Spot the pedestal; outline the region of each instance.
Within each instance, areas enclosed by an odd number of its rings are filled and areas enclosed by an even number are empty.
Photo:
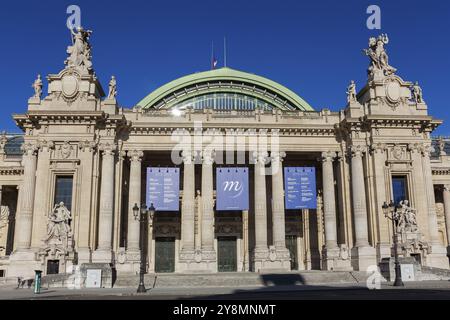
[[[333,271],[352,271],[351,262],[348,255],[348,251],[345,250],[343,255],[343,249],[338,247],[330,249],[324,248],[323,251],[322,266],[322,270]]]
[[[22,249],[23,250],[18,250],[13,253],[10,257],[10,263],[8,267],[8,277],[16,277],[29,278],[33,278],[35,274],[34,270],[42,270],[41,262],[36,259],[36,254],[33,250],[29,249],[28,250]]]
[[[368,246],[364,246],[366,247],[354,247],[352,250],[351,258],[352,262],[352,266],[355,271],[367,271],[367,269],[371,266],[377,266],[376,252],[375,248]]]

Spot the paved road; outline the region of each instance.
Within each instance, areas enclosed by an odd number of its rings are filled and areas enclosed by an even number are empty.
[[[237,288],[157,288],[150,290],[145,294],[136,294],[134,288],[96,289],[71,290],[67,289],[43,289],[39,295],[34,294],[32,289],[16,289],[12,286],[6,287],[0,287],[0,300],[123,300],[175,300],[179,299],[186,300],[274,300],[347,299],[370,300],[386,299],[391,300],[415,299],[426,300],[450,300],[450,281],[434,281],[432,282],[423,282],[407,283],[404,288],[397,289],[388,284],[383,284],[380,290],[368,290],[363,284],[357,285],[304,286],[257,287]]]

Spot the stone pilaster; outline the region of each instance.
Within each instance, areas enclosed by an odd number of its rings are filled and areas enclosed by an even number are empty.
[[[427,264],[432,267],[447,269],[449,268],[449,261],[446,255],[446,249],[440,242],[438,232],[438,227],[435,202],[434,187],[432,179],[432,175],[430,159],[430,146],[425,144],[422,148],[422,159],[424,182],[426,192],[427,204],[428,208],[427,212],[428,216],[429,238],[431,245],[431,254],[427,255]]]
[[[93,255],[93,262],[98,263],[111,263],[113,259],[112,246],[113,218],[114,185],[114,174],[116,145],[111,142],[109,143],[104,143],[99,146],[103,156],[102,163],[100,195],[99,226],[98,229],[98,247]]]
[[[136,204],[140,208],[142,204],[141,199],[141,173],[143,152],[139,150],[131,150],[126,153],[130,159],[129,195],[128,208],[128,214],[127,245],[126,260],[130,265],[131,263],[132,271],[139,271],[140,255],[140,222],[134,216],[133,208]]]
[[[19,196],[18,211],[16,216],[15,233],[15,250],[10,259],[10,266],[8,270],[8,275],[12,277],[19,276],[33,276],[34,272],[34,268],[38,266],[36,262],[35,252],[30,248],[32,236],[33,210],[35,195],[36,169],[37,165],[37,146],[35,143],[27,142],[22,146],[23,158],[24,176]]]
[[[200,232],[201,220],[199,216],[198,218],[197,225],[198,229],[196,233],[195,230],[195,165],[192,152],[188,150],[182,152],[184,166],[183,175],[183,194],[182,201],[181,224],[181,247],[179,263],[179,270],[186,271],[191,269],[195,269],[196,263],[200,263],[201,257],[201,236],[202,232]],[[196,260],[195,249],[195,237],[197,233],[199,240],[197,244],[198,253]]]
[[[97,144],[93,141],[86,140],[79,143],[79,156],[82,168],[81,177],[81,181],[79,181],[79,188],[81,195],[81,199],[84,199],[79,203],[79,207],[78,236],[78,264],[87,263],[92,263],[92,250],[91,239],[92,229],[94,228],[91,217],[91,212],[94,200],[93,192],[94,156],[96,154]]]
[[[388,202],[390,197],[387,196],[386,191],[386,182],[384,169],[386,164],[386,153],[387,145],[380,143],[378,143],[371,146],[371,150],[373,157],[373,162],[375,193],[375,200],[377,228],[378,240],[376,247],[378,260],[391,257],[391,239],[389,231],[389,220],[385,218],[382,208],[384,202]]]
[[[285,270],[290,270],[290,255],[289,251],[286,247],[285,235],[285,217],[284,194],[283,167],[282,163],[283,159],[286,155],[284,152],[271,152],[271,159],[272,163],[271,167],[272,183],[272,220],[273,240],[276,256],[272,264],[274,268]]]
[[[43,242],[45,240],[47,232],[47,218],[51,209],[49,207],[49,201],[50,197],[49,192],[50,174],[49,176],[50,164],[50,152],[54,147],[54,143],[50,141],[39,141],[38,146],[39,149],[38,154],[39,154],[37,163],[36,180],[36,185],[39,186],[39,192],[35,197],[34,203],[33,234],[31,246],[37,250],[45,245]]]
[[[450,185],[444,185],[443,190],[443,198],[444,202],[445,218],[446,227],[447,239],[447,243],[449,244],[447,248],[447,255],[450,256]]]
[[[376,265],[376,250],[369,245],[368,236],[368,214],[366,204],[366,197],[363,162],[363,155],[366,151],[366,147],[360,145],[350,146],[351,166],[352,200],[353,204],[354,220],[354,232],[356,241],[355,246],[352,250],[352,261],[354,269],[361,271],[366,271],[369,266]]]
[[[253,253],[254,271],[259,272],[257,271],[264,270],[269,259],[269,254],[267,236],[267,218],[266,195],[266,188],[265,165],[267,156],[267,152],[255,152],[253,156],[255,161],[254,174],[254,202],[255,210],[254,208],[255,220],[255,247]]]

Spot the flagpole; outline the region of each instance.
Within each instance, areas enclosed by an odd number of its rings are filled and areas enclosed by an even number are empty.
[[[224,67],[227,67],[227,57],[226,42],[226,37],[224,37]]]
[[[212,40],[211,53],[211,58],[210,63],[211,63],[210,67],[211,65],[211,70],[215,69],[214,68],[214,43]]]

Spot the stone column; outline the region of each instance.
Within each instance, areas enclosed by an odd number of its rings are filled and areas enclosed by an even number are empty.
[[[352,261],[354,265],[354,268],[360,271],[366,271],[369,266],[376,265],[376,252],[374,248],[369,245],[368,236],[368,214],[366,204],[366,197],[363,162],[362,160],[363,154],[366,150],[365,146],[358,145],[350,147],[351,161],[351,172],[352,194],[354,218],[354,232],[356,241],[355,246],[352,251]]]
[[[126,153],[130,159],[130,167],[129,190],[128,217],[127,240],[127,261],[138,263],[140,260],[140,222],[134,216],[133,208],[136,204],[140,208],[142,204],[141,199],[141,172],[143,152],[139,150],[131,150]]]
[[[254,207],[255,223],[255,248],[253,254],[255,272],[257,272],[265,267],[268,259],[267,225],[266,189],[265,164],[267,156],[267,152],[254,152],[254,159],[255,163],[254,170],[254,201],[255,209]]]
[[[242,212],[242,220],[243,228],[242,226],[243,238],[243,246],[244,250],[243,255],[243,272],[248,272],[249,270],[249,233],[248,216],[249,212],[246,210]]]
[[[183,189],[181,225],[182,233],[181,237],[183,254],[192,253],[195,248],[195,178],[195,166],[191,152],[183,151],[184,172],[183,179]]]
[[[450,255],[450,185],[444,185],[443,190],[443,197],[444,203],[445,217],[446,229],[448,246],[447,249],[447,254]]]
[[[39,154],[37,163],[36,178],[36,185],[39,186],[39,191],[34,200],[33,228],[32,247],[38,249],[45,246],[43,242],[47,235],[47,229],[48,215],[52,208],[48,206],[53,206],[53,202],[49,204],[49,200],[53,201],[48,194],[50,181],[50,153],[54,146],[54,142],[44,141],[40,141],[38,146],[39,148]]]
[[[201,224],[202,228],[202,234],[201,238],[202,244],[202,260],[210,262],[216,260],[216,257],[214,247],[214,211],[213,178],[213,172],[214,152],[210,150],[204,150],[202,156],[202,184],[201,188],[202,192],[202,220]]]
[[[290,270],[290,254],[286,246],[285,219],[284,190],[283,171],[283,166],[282,164],[283,158],[287,155],[283,152],[271,152],[272,195],[272,219],[273,241],[273,245],[275,246],[276,254],[276,260],[277,268],[285,270]]]
[[[104,263],[112,263],[112,243],[113,221],[114,182],[115,175],[114,174],[116,145],[112,143],[104,143],[99,146],[103,154],[101,175],[100,198],[99,222],[98,233],[98,247],[93,256],[93,262]]]
[[[23,145],[22,149],[24,153],[23,157],[24,175],[21,191],[21,201],[18,206],[20,206],[16,220],[16,245],[17,251],[27,251],[30,247],[31,243],[32,231],[33,209],[35,194],[35,185],[36,175],[37,157],[36,155],[37,149],[36,145],[29,142]]]
[[[432,267],[447,269],[449,268],[449,261],[446,255],[446,249],[440,242],[438,232],[438,227],[435,202],[434,187],[432,179],[432,175],[430,159],[430,153],[431,145],[424,145],[422,148],[422,160],[424,181],[428,208],[427,213],[428,217],[429,237],[431,244],[432,250],[431,254],[427,255],[428,265]]]
[[[335,183],[334,177],[333,162],[336,156],[336,152],[324,152],[321,157],[322,163],[322,175],[323,197],[324,224],[325,234],[325,245],[323,251],[323,259],[322,268],[325,270],[352,270],[348,259],[344,261],[341,257],[340,250],[337,241],[337,223],[336,206]]]

